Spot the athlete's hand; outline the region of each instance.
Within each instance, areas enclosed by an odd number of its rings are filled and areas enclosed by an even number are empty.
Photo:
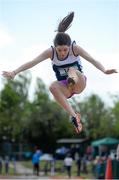
[[[9,72],[7,71],[3,71],[2,73],[3,77],[4,77],[8,79],[14,79],[15,75],[16,75],[14,71]]]
[[[103,73],[108,74],[118,73],[116,69],[110,69],[108,70],[107,70]]]

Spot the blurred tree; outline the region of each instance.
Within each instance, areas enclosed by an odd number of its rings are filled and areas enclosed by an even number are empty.
[[[114,106],[110,107],[106,106],[99,96],[95,94],[93,94],[85,98],[81,101],[77,98],[73,97],[73,98],[69,100],[76,110],[77,111],[81,112],[82,120],[84,124],[84,131],[79,135],[75,135],[73,126],[69,122],[69,118],[66,112],[56,103],[54,99],[52,99],[47,88],[41,79],[37,79],[36,83],[34,96],[32,101],[30,101],[28,96],[30,87],[31,77],[30,73],[24,72],[21,76],[21,74],[13,81],[6,81],[4,87],[0,93],[0,140],[4,139],[15,140],[19,142],[33,143],[34,145],[38,145],[44,150],[48,151],[52,151],[56,147],[56,143],[57,139],[62,138],[71,138],[88,137],[92,139],[100,138],[105,136],[109,136],[118,137],[119,127],[119,98],[116,98],[116,101],[114,101]]]
[[[21,132],[23,125],[22,119],[24,111],[25,111],[25,107],[28,101],[28,91],[31,79],[31,77],[28,72],[23,75],[19,75],[18,79],[17,79],[14,81],[9,81],[11,80],[5,82],[4,89],[2,89],[0,96],[0,135],[1,135],[0,137],[2,137],[6,136],[6,138],[10,140],[15,139],[19,139],[20,136],[21,138]]]
[[[106,136],[114,136],[114,118],[113,114],[111,110],[111,107],[106,106],[99,96],[95,94],[93,94],[84,99],[79,103],[77,103],[76,108],[78,108],[78,111],[80,111],[82,116],[82,120],[84,124],[85,135],[88,137],[92,138],[90,139],[95,139],[100,138]]]
[[[115,96],[114,99],[114,105],[112,109],[112,113],[114,117],[113,116],[114,122],[114,133],[117,138],[119,138],[119,96]]]
[[[30,111],[28,120],[26,126],[28,127],[27,132],[27,136],[29,139],[29,141],[31,141],[37,144],[41,144],[41,147],[46,150],[48,149],[52,151],[56,145],[56,141],[57,139],[65,136],[66,137],[71,137],[72,135],[72,131],[69,121],[68,123],[68,118],[67,114],[63,111],[59,105],[51,99],[45,86],[41,79],[37,79],[37,85],[35,93],[34,100],[31,105],[30,107]],[[50,148],[49,146],[50,144]]]

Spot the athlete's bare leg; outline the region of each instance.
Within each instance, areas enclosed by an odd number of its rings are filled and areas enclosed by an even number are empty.
[[[68,77],[72,78],[73,79],[76,84],[78,80],[78,76],[76,72],[76,69],[72,67],[70,67],[68,71]]]
[[[56,100],[60,105],[60,106],[64,108],[67,113],[68,111],[68,114],[75,117],[76,115],[75,111],[74,110],[69,103],[67,99],[71,94],[71,93],[68,88],[60,83],[61,82],[56,81],[52,83],[50,87],[50,90]]]
[[[71,93],[77,93],[77,94],[83,91],[84,87],[85,89],[86,81],[84,75],[83,75],[77,71],[75,75],[76,75],[77,79],[77,81],[74,85],[73,88],[68,88],[70,87],[65,86],[59,82],[56,81],[51,84],[50,89],[51,92],[56,100],[64,109],[71,117],[72,115],[71,122],[72,122],[76,132],[79,133],[81,132],[83,127],[82,126],[80,114],[76,112],[75,111],[69,103],[67,99],[69,97],[73,94]]]
[[[73,91],[78,94],[82,92],[85,88],[86,84],[86,77],[79,71],[72,67],[70,67],[68,73],[68,77],[70,78],[75,82],[70,84],[69,84],[68,88],[72,90]]]
[[[59,82],[56,81],[51,84],[50,89],[51,92],[56,100],[68,113],[70,115],[75,117],[76,115],[75,111],[71,106],[68,101],[67,98],[70,97],[73,92],[74,94],[74,92],[78,94],[84,90],[86,84],[84,75],[82,75],[78,70],[77,72],[76,70],[75,75],[77,79],[77,81],[74,86],[73,89],[69,89],[69,88],[63,85]]]

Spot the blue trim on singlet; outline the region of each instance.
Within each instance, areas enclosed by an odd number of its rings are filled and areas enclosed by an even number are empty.
[[[73,40],[71,48],[74,56],[76,57],[80,55],[76,55],[73,48],[73,45],[77,43],[74,41]]]
[[[51,46],[52,50],[52,55],[51,60],[53,60],[54,56],[54,50],[53,46]]]

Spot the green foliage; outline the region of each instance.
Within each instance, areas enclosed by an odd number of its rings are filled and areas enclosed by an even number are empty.
[[[41,144],[42,148],[46,150],[49,149],[49,144],[51,148],[51,151],[53,147],[54,148],[57,139],[62,137],[65,136],[71,136],[71,130],[70,126],[68,129],[68,125],[67,120],[68,118],[65,112],[61,109],[57,103],[50,99],[50,97],[47,90],[46,90],[45,86],[41,80],[39,78],[37,81],[37,87],[34,100],[30,106],[30,111],[27,123],[27,127],[29,127],[29,129],[27,129],[27,137],[29,137],[29,141],[31,141],[35,143],[36,144]]]
[[[116,108],[116,113],[117,115],[119,112],[119,108],[118,105],[117,105],[117,109],[116,107],[115,107],[112,112],[112,108],[111,107],[107,107],[99,96],[95,94],[93,94],[83,99],[84,100],[79,103],[75,100],[75,102],[77,110],[81,112],[82,120],[84,124],[85,128],[85,132],[84,134],[91,139],[95,139],[107,136],[111,136],[113,137],[117,136],[117,133],[115,132],[119,132],[119,126],[117,126],[117,120],[119,116],[118,115],[115,118],[114,114],[114,110]],[[118,103],[119,101],[117,101],[117,104],[118,104]]]
[[[19,139],[21,132],[22,126],[22,122],[23,114],[25,110],[25,105],[27,102],[28,93],[28,89],[30,82],[30,78],[29,80],[26,73],[25,75],[27,76],[19,76],[19,80],[13,81],[6,81],[4,87],[5,88],[1,91],[0,98],[0,135],[1,141],[3,137],[4,137],[9,140]]]
[[[32,101],[30,101],[28,96],[30,87],[31,77],[29,73],[25,73],[18,76],[18,78],[13,81],[6,81],[3,88],[0,93],[0,141],[3,141],[5,138],[10,141],[13,140],[17,142],[31,143],[35,145],[39,145],[43,150],[48,151],[52,151],[57,146],[56,141],[60,138],[72,138],[87,137],[93,140],[99,138],[110,135],[119,139],[119,98],[115,99],[113,107],[107,107],[100,97],[96,94],[92,94],[81,101],[75,98],[71,98],[70,102],[77,111],[81,112],[82,120],[84,124],[84,131],[79,135],[75,135],[74,130],[72,126],[69,122],[69,118],[65,111],[52,99],[50,97],[49,91],[41,79],[37,79],[35,91],[34,96]]]
[[[114,132],[115,136],[119,138],[119,96],[116,96],[116,101],[114,101],[114,105],[112,109],[112,111],[114,122]]]

